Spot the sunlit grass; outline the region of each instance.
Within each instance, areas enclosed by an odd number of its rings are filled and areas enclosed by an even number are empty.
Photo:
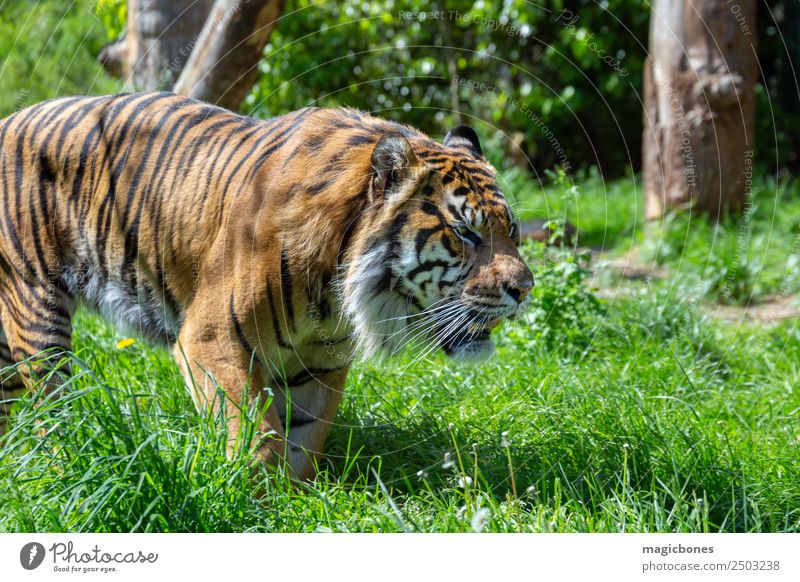
[[[197,414],[166,352],[138,344],[121,351],[114,348],[118,336],[92,316],[82,315],[78,324],[78,355],[88,368],[78,372],[67,397],[34,410],[29,400],[20,405],[10,438],[0,456],[0,530],[7,531],[627,531],[795,531],[800,523],[800,461],[796,412],[800,408],[797,329],[787,324],[768,331],[725,329],[677,306],[664,309],[664,297],[645,297],[635,302],[616,302],[609,312],[583,322],[595,338],[582,352],[538,342],[537,331],[521,322],[505,328],[497,356],[483,367],[465,368],[439,359],[406,368],[407,362],[355,366],[318,483],[306,489],[294,487],[284,478],[272,477],[261,500],[255,498],[246,457],[226,459],[223,419]],[[47,428],[47,438],[36,437],[36,427]]]

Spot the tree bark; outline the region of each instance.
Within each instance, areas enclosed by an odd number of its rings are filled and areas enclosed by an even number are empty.
[[[648,220],[661,218],[671,210],[687,208],[717,217],[724,212],[741,210],[746,205],[751,183],[753,150],[756,141],[753,134],[757,64],[755,46],[755,0],[655,0],[651,11],[650,53],[645,62],[644,97],[643,173],[645,198],[645,215]]]
[[[107,49],[109,58],[106,63],[114,63],[115,52],[123,64],[122,72],[129,86],[137,90],[167,90],[171,89],[191,54],[213,4],[213,0],[128,0],[128,27],[125,37]]]
[[[195,48],[190,57],[174,88],[176,92],[216,104],[234,110],[238,109],[258,74],[257,66],[274,27],[283,9],[283,0],[216,0]]]
[[[98,59],[110,74],[124,77],[131,90],[168,90],[220,105],[235,111],[239,108],[258,73],[257,65],[274,26],[282,11],[284,0],[128,0],[128,26],[125,36],[104,48]]]

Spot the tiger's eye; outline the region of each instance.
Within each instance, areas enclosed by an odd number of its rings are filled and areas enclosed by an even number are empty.
[[[480,236],[476,233],[469,227],[465,225],[460,225],[453,228],[456,233],[463,241],[467,242],[473,246],[477,246],[482,240]]]

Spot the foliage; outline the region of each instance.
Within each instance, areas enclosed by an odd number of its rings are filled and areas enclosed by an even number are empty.
[[[537,342],[543,342],[549,345],[562,344],[581,349],[591,342],[593,329],[597,316],[600,312],[600,303],[591,290],[588,283],[590,272],[588,265],[590,259],[588,253],[578,253],[563,247],[548,249],[544,243],[529,243],[524,251],[533,266],[534,279],[536,284],[531,293],[531,309],[524,319],[530,327],[527,337],[533,336]],[[554,232],[553,237],[559,236],[558,229],[551,226]]]
[[[106,27],[124,16],[105,10],[100,14],[100,6],[92,0],[77,0],[67,5],[57,0],[4,2],[0,18],[0,118],[28,106],[47,99],[67,95],[116,92],[119,82],[110,79],[95,60],[104,44],[110,41]]]
[[[660,222],[645,223],[641,214],[641,185],[638,177],[631,176],[607,183],[590,173],[575,184],[554,175],[545,187],[515,169],[501,174],[500,182],[521,219],[567,220],[577,228],[579,245],[605,252],[605,257],[631,258],[652,270],[670,270],[676,279],[693,286],[692,293],[704,298],[730,304],[747,304],[775,297],[786,299],[800,290],[800,182],[755,177],[743,216],[724,216],[717,225],[683,213],[670,214]]]
[[[369,110],[411,124],[440,137],[459,119],[474,125],[496,147],[525,166],[548,167],[558,163],[576,168],[590,164],[611,165],[616,173],[638,157],[638,148],[624,145],[639,142],[641,113],[638,101],[629,97],[633,88],[640,87],[643,47],[638,39],[647,38],[648,5],[640,0],[609,0],[599,10],[592,0],[536,2],[513,0],[501,3],[462,0],[445,3],[416,0],[393,0],[376,4],[350,1],[317,4],[301,0],[283,16],[272,37],[261,66],[262,75],[244,108],[266,117],[311,104],[324,106],[347,105]],[[596,151],[585,146],[600,140],[608,146]]]
[[[800,89],[797,76],[797,64],[800,60],[800,45],[796,42],[798,27],[800,23],[800,5],[790,0],[779,0],[772,2],[756,2],[756,19],[760,84],[756,88],[756,113],[754,130],[757,154],[756,161],[763,171],[773,173],[777,171],[796,173],[800,165]]]

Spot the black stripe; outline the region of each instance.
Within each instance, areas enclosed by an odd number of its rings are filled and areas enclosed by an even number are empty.
[[[391,269],[387,267],[382,272],[380,276],[373,285],[372,289],[374,294],[376,295],[391,289],[393,276]]]
[[[104,166],[106,161],[111,168],[109,176],[109,190],[99,206],[95,247],[97,254],[100,258],[98,262],[103,278],[107,278],[109,270],[107,246],[109,233],[117,194],[119,180],[126,165],[136,137],[146,118],[140,119],[153,103],[175,96],[171,94],[160,93],[153,95],[134,95],[115,106],[114,110],[121,109],[130,100],[140,99],[134,106],[133,110],[121,123],[121,128],[114,130],[118,135],[108,147],[105,153]],[[127,146],[120,160],[114,165],[118,153],[122,148],[123,144]],[[131,134],[128,139],[129,130]]]
[[[338,172],[340,169],[340,164],[342,160],[348,152],[348,150],[340,150],[330,157],[327,161],[325,165],[322,169],[321,174],[326,175],[332,172]]]
[[[178,166],[184,179],[188,170],[193,165],[188,161],[196,158],[199,148],[205,146],[205,155],[213,151],[216,144],[228,138],[228,134],[221,131],[229,125],[241,123],[238,117],[226,116],[223,120],[217,121],[202,131],[206,135],[215,136],[211,143],[206,142],[203,138],[195,139],[190,147],[184,148],[182,157],[178,160]],[[165,171],[160,178],[156,191],[164,193],[156,198],[153,213],[152,224],[157,225],[163,224],[162,217],[162,211],[165,200],[174,200],[177,186],[186,184],[178,176],[174,176],[168,196],[164,191],[163,185],[167,172]],[[201,198],[201,203],[198,212],[198,216],[204,215],[207,198],[209,180],[202,182],[198,179],[198,187],[194,188],[195,195]],[[160,232],[155,238],[157,244],[158,270],[162,273],[160,277],[163,281],[163,272],[164,254],[160,251],[162,235],[166,240],[166,235]],[[176,150],[183,145],[183,137],[175,146]],[[201,118],[200,122],[207,121]]]
[[[329,187],[331,183],[331,180],[324,180],[324,181],[317,183],[307,187],[305,191],[308,195],[315,196],[317,195]]]
[[[448,162],[452,162],[452,157],[446,155],[439,152],[429,152],[431,153],[421,152],[420,156],[424,161],[430,164],[444,164]]]
[[[145,120],[140,118],[149,108],[153,104],[172,95],[159,93],[157,94],[136,94],[128,96],[115,104],[111,111],[102,117],[104,128],[111,130],[112,136],[106,152],[110,166],[115,168],[114,172],[118,178],[130,152],[130,148],[140,128]],[[114,162],[124,146],[124,152],[122,162],[114,166]],[[134,104],[131,112],[121,117],[123,109],[130,104]],[[110,118],[111,122],[106,125],[106,118]],[[113,127],[118,121],[119,127]]]
[[[333,368],[306,368],[301,372],[291,377],[283,378],[286,387],[296,387],[306,383],[312,380],[319,379],[316,377],[326,374],[340,371],[348,366],[347,365]]]
[[[230,137],[240,136],[238,142],[233,146],[228,140],[221,143],[211,164],[207,179],[207,184],[210,190],[216,189],[221,181],[225,171],[233,157],[246,142],[252,137],[260,132],[264,128],[257,126],[240,135],[240,131]],[[224,153],[228,153],[222,166],[221,172],[216,171],[217,166]],[[269,132],[265,135],[263,135],[258,139],[263,139],[269,136]]]
[[[35,116],[26,116],[15,132],[16,142],[14,172],[14,204],[15,216],[12,220],[11,214],[12,206],[6,202],[2,207],[6,211],[4,226],[17,254],[17,258],[22,262],[29,275],[38,276],[44,274],[46,270],[40,261],[39,267],[43,267],[41,272],[38,272],[36,267],[31,261],[25,246],[18,236],[17,227],[23,223],[22,210],[23,179],[27,174],[25,167],[25,161],[27,154],[32,148],[26,144],[26,134]],[[32,133],[32,141],[37,136]]]
[[[164,201],[170,199],[165,194],[164,182],[172,167],[177,160],[175,154],[180,148],[189,132],[207,119],[206,117],[196,116],[191,117],[187,115],[185,119],[185,123],[179,132],[175,128],[170,134],[166,152],[163,146],[161,154],[168,157],[167,165],[158,172],[156,182],[152,189],[158,194],[147,207],[150,217],[151,225],[161,225],[160,219]],[[164,257],[161,251],[161,238],[160,230],[156,228],[152,236],[155,278],[165,301],[173,311],[177,312],[178,302],[165,278]],[[208,107],[201,109],[209,116],[215,108]],[[177,176],[173,175],[173,189],[178,180]]]
[[[298,418],[292,415],[290,419],[289,428],[292,429],[297,429],[307,425],[315,422],[320,419],[309,416],[303,416]]]
[[[320,134],[321,135],[316,135],[309,138],[305,141],[305,146],[311,154],[318,154],[321,150],[327,139],[327,136]],[[302,147],[303,143],[298,148]]]
[[[267,285],[267,292],[271,315],[272,323],[278,345],[283,348],[291,348],[291,345],[287,343],[284,339],[280,328],[272,292],[272,285],[268,280]]]
[[[431,272],[434,268],[439,267],[446,269],[456,266],[444,260],[430,260],[432,261],[427,261],[419,265],[413,269],[407,274],[406,278],[413,281],[416,276],[424,272]]]
[[[354,219],[346,228],[341,241],[337,255],[337,265],[340,264],[343,256],[347,251],[351,240],[357,229],[357,219]]]
[[[148,128],[148,137],[143,155],[139,157],[139,163],[133,172],[133,179],[129,187],[129,193],[125,205],[120,214],[123,227],[128,223],[128,219],[132,206],[137,200],[137,192],[140,183],[144,177],[144,171],[155,148],[153,144],[159,137],[165,126],[172,121],[173,116],[181,112],[185,105],[180,103],[170,105],[164,110],[158,109],[159,119],[155,126]],[[168,151],[169,147],[176,135],[179,126],[171,126],[166,136],[161,142],[161,147],[158,154],[155,158],[149,176],[160,175],[161,166]],[[148,180],[142,193],[142,197],[146,196],[150,188],[150,184]],[[181,122],[186,121],[182,117]]]
[[[59,357],[64,354],[62,352],[68,350],[71,340],[71,336],[61,330],[54,330],[50,332],[45,332],[47,337],[32,337],[27,333],[30,329],[26,329],[25,332],[19,332],[19,339],[25,343],[35,351],[19,359],[31,356],[43,351],[49,350],[53,350],[54,354],[50,357]],[[15,346],[14,353],[25,352]],[[30,323],[27,328],[31,328]]]
[[[261,146],[270,147],[269,154],[267,155],[262,154],[259,158],[250,168],[245,178],[245,182],[249,180],[261,164],[275,151],[285,144],[297,126],[297,120],[291,122],[288,126],[284,127],[279,123],[273,123],[287,121],[286,117],[280,117],[273,120],[260,128],[265,132],[253,145],[248,152],[232,171],[228,179],[226,186],[226,191],[232,180],[239,171],[243,165],[257,150]],[[266,139],[270,141],[264,146]],[[289,136],[281,141],[287,134]]]
[[[289,265],[289,259],[285,248],[282,248],[280,258],[281,291],[283,299],[283,303],[288,320],[289,327],[293,332],[295,329],[295,319],[293,301],[293,283]]]
[[[358,146],[372,144],[376,142],[376,137],[371,135],[356,134],[348,138],[347,144],[350,146]]]
[[[254,358],[264,367],[266,367],[255,349],[250,345],[245,336],[241,327],[240,321],[235,311],[233,294],[231,293],[229,305],[229,314],[234,327],[235,332],[240,345],[244,351],[248,354],[251,360]]]
[[[487,180],[492,181],[495,179],[490,173],[482,168],[477,166],[468,167],[469,172],[479,175]],[[499,190],[495,185],[494,187],[495,190]],[[463,166],[466,167],[468,166]]]
[[[7,382],[0,385],[0,402],[9,398],[16,399],[21,395],[18,393],[25,391],[26,387],[23,380],[15,378],[16,382],[11,384]]]
[[[430,200],[424,200],[421,206],[421,210],[427,214],[434,216],[440,219],[440,221],[445,222],[445,217],[434,202]]]

